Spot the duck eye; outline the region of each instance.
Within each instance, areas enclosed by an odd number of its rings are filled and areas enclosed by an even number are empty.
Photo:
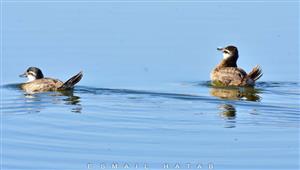
[[[30,71],[30,72],[27,73],[27,74],[32,76],[36,76],[36,74]]]
[[[224,51],[225,54],[229,54],[229,52],[228,51]]]

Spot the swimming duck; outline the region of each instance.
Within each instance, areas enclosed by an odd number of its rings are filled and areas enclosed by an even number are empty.
[[[82,72],[80,72],[65,82],[63,82],[57,79],[49,78],[45,78],[42,72],[39,68],[35,67],[29,67],[24,74],[20,75],[20,77],[27,77],[28,81],[27,82],[20,85],[21,89],[29,93],[33,93],[51,91],[60,91],[73,89],[74,85],[80,81],[83,75]]]
[[[242,68],[237,67],[237,61],[239,56],[237,47],[231,45],[224,48],[217,48],[217,50],[221,51],[223,54],[223,58],[221,62],[215,67],[211,73],[211,75],[212,85],[217,86],[241,86],[239,87],[245,86],[252,87],[254,86],[256,81],[263,75],[260,66],[255,66],[250,73],[247,74]]]

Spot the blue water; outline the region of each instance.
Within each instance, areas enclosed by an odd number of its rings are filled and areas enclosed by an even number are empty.
[[[1,10],[2,18],[1,103],[1,169],[10,170],[62,170],[129,169],[197,169],[235,170],[247,169],[292,170],[299,169],[299,129],[300,107],[299,58],[299,5],[298,1],[280,2],[260,2],[140,1],[99,1],[95,2],[73,1],[3,1]],[[248,72],[257,64],[261,65],[264,75],[258,82],[255,88],[217,88],[210,86],[209,73],[220,60],[222,55],[215,48],[233,43],[239,48],[240,56],[237,64]],[[74,91],[27,94],[18,88],[19,83],[27,81],[17,77],[30,66],[36,66],[42,69],[44,75],[65,80],[83,69],[84,75],[82,81],[75,87]]]

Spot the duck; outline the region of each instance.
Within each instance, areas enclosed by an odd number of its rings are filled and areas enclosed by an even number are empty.
[[[247,73],[241,68],[240,69],[237,65],[237,61],[239,57],[239,55],[238,48],[232,45],[230,45],[223,48],[217,48],[217,50],[222,52],[223,54],[223,58],[219,64],[212,70],[210,76],[211,80],[211,84],[214,86],[220,86],[224,87],[228,86],[241,87],[254,87],[257,80],[262,77],[263,73],[261,68],[258,64],[253,68],[251,72]]]
[[[72,90],[77,83],[82,79],[83,75],[82,71],[79,72],[79,73],[72,77],[68,80],[64,82],[58,79],[44,77],[43,73],[42,73],[41,69],[40,69],[36,67],[29,67],[25,72],[19,76],[28,78],[28,81],[24,83],[20,84],[20,88],[28,93],[35,93],[51,91],[59,91]]]

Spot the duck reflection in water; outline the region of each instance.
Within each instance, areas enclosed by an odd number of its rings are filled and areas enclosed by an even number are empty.
[[[218,97],[222,99],[237,100],[257,101],[260,101],[261,97],[259,95],[260,91],[256,89],[251,87],[230,87],[232,88],[226,87],[212,87],[210,91],[210,94],[213,96]]]
[[[250,87],[211,87],[210,92],[211,95],[217,97],[221,99],[230,100],[239,100],[254,101],[256,102],[261,100],[261,98],[259,95],[260,91],[257,89]],[[221,114],[220,112],[221,117],[225,119],[226,123],[225,127],[228,128],[234,128],[236,125],[236,120],[235,120],[237,113],[237,111],[234,105],[227,102],[224,104],[222,104],[217,107],[221,110]]]
[[[80,103],[80,98],[79,96],[75,96],[73,90],[68,90],[70,91],[63,91],[51,92],[43,93],[31,94],[25,93],[25,108],[30,112],[39,112],[44,109],[51,104],[55,104],[56,105],[58,104],[71,105],[71,112],[77,113],[81,113],[82,109],[82,107]]]
[[[219,106],[219,110],[220,109],[222,110],[220,114],[222,118],[223,118],[227,121],[226,122],[225,128],[234,128],[236,123],[235,119],[236,117],[236,109],[233,105],[229,104],[223,104]]]
[[[226,118],[229,119],[235,119],[236,115],[236,110],[234,106],[230,104],[223,104],[219,107],[222,111],[221,116]]]

